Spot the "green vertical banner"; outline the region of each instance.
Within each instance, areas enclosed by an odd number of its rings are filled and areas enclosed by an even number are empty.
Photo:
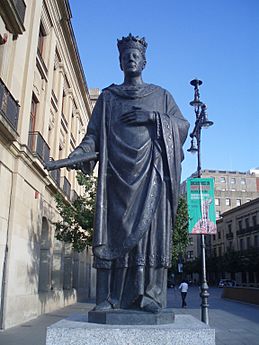
[[[216,215],[215,211],[214,188],[214,182],[213,178],[191,178],[187,180],[187,197],[189,220],[189,234],[216,234]]]

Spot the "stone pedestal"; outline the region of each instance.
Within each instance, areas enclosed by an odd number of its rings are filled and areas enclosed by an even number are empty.
[[[190,315],[179,315],[175,314],[175,320],[172,324],[148,325],[112,325],[91,323],[87,322],[87,316],[75,315],[67,319],[62,320],[47,328],[47,332],[46,345],[134,345],[211,345],[215,345],[215,330],[210,328]]]

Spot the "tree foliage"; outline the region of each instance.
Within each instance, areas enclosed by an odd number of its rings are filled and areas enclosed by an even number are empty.
[[[258,248],[251,248],[244,251],[238,251],[230,250],[226,252],[223,256],[211,257],[206,257],[206,263],[207,271],[217,273],[226,272],[230,273],[245,272],[259,272],[259,253]],[[201,269],[201,258],[199,257],[192,261],[185,264],[185,271],[188,273],[199,273]]]
[[[93,176],[86,176],[82,173],[77,173],[77,182],[84,188],[84,192],[82,196],[78,196],[75,200],[70,203],[66,201],[60,193],[56,194],[55,198],[58,211],[59,211],[62,220],[55,223],[56,228],[55,231],[55,237],[59,240],[67,243],[71,243],[74,250],[80,252],[84,250],[87,245],[91,245],[92,241],[93,227],[93,223],[95,208],[96,187],[97,179]]]
[[[183,256],[189,243],[188,226],[188,222],[189,220],[188,215],[188,211],[186,199],[183,196],[179,198],[179,199],[176,218],[174,226],[173,235],[172,261],[172,265],[174,269],[175,268],[177,264],[179,257]]]
[[[62,219],[55,223],[56,229],[55,235],[58,240],[72,244],[73,249],[79,252],[83,251],[87,245],[91,245],[93,230],[93,223],[95,208],[96,186],[97,181],[96,177],[90,176],[86,176],[81,173],[77,173],[77,180],[80,185],[84,187],[84,194],[70,203],[66,201],[60,193],[56,194],[55,198],[58,210]],[[173,266],[177,266],[178,258],[184,254],[189,243],[188,230],[188,216],[187,203],[185,197],[180,197],[178,207],[177,214],[174,226],[172,256]]]
[[[196,257],[194,260],[190,261],[186,261],[184,265],[184,272],[187,273],[191,274],[192,273],[201,273],[201,257]]]

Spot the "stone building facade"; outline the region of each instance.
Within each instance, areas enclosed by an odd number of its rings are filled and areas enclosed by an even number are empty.
[[[75,171],[59,170],[49,173],[44,170],[43,162],[51,158],[58,159],[65,158],[76,147],[83,137],[93,107],[83,71],[71,22],[71,13],[68,0],[39,0],[35,1],[25,0],[8,0],[0,2],[0,188],[1,192],[0,227],[0,328],[4,329],[16,325],[45,313],[75,302],[80,297],[89,297],[94,295],[94,272],[91,268],[92,257],[90,249],[78,254],[72,252],[71,247],[56,240],[54,235],[55,227],[53,223],[59,219],[54,197],[57,192],[61,192],[68,202],[82,192],[75,178]]]
[[[215,198],[215,210],[217,219],[220,219],[223,213],[236,207],[247,203],[254,199],[259,197],[259,170],[257,169],[250,170],[249,172],[230,171],[220,170],[206,170],[202,170],[202,178],[214,178]],[[200,236],[194,235],[190,235],[190,244],[187,248],[186,253],[186,260],[191,261],[198,257],[201,253],[200,244]],[[212,256],[212,245],[211,236],[205,236],[207,254]],[[181,188],[181,193],[186,194],[186,181],[183,181]],[[195,172],[191,177],[197,176]]]
[[[219,170],[202,170],[202,177],[211,177],[214,179],[215,197],[215,201],[216,217],[220,218],[221,214],[231,209],[241,205],[254,199],[259,197],[259,177],[254,170],[254,172],[225,171]]]
[[[231,251],[243,253],[247,253],[247,251],[253,248],[259,253],[259,198],[255,199],[242,205],[229,210],[223,213],[221,218],[217,222],[217,234],[212,236],[211,240],[212,254],[213,257],[218,257],[222,256],[226,253]],[[231,278],[236,280],[237,284],[242,285],[246,285],[259,287],[259,272],[249,271],[251,272],[242,271],[244,272],[231,273],[233,274],[222,272],[225,278]]]

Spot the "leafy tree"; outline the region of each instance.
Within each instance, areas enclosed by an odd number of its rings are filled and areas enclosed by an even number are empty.
[[[221,264],[221,271],[224,272],[224,271],[227,272],[233,273],[235,272],[242,271],[241,264],[241,257],[240,252],[231,250],[228,250],[222,257],[221,256],[219,260]]]
[[[70,203],[66,201],[60,193],[56,194],[55,198],[58,211],[59,211],[62,220],[55,223],[56,228],[55,231],[55,237],[59,240],[67,243],[71,243],[74,250],[80,252],[84,250],[87,245],[91,245],[93,230],[93,223],[95,208],[96,184],[97,179],[93,176],[86,176],[82,173],[77,173],[77,180],[79,184],[84,187],[84,193],[82,196],[78,196],[75,200]]]
[[[184,267],[184,272],[187,273],[201,273],[201,257],[198,257],[194,259],[195,260],[185,262]]]
[[[207,271],[216,273],[227,272],[231,273],[242,272],[259,272],[259,253],[258,248],[251,248],[244,251],[237,251],[231,250],[226,252],[223,256],[211,257],[207,257],[206,260]],[[190,273],[199,272],[200,258],[196,258],[193,262],[187,262],[185,266],[185,272]]]
[[[183,256],[189,243],[188,228],[188,220],[189,222],[188,214],[187,201],[182,195],[179,199],[176,218],[174,226],[173,237],[172,260],[172,266],[175,271],[176,269],[177,263],[179,258]]]
[[[62,220],[55,223],[56,229],[56,238],[61,241],[72,244],[73,249],[79,252],[83,251],[87,245],[91,245],[93,230],[93,223],[95,208],[96,185],[97,179],[92,176],[86,176],[81,173],[77,173],[77,182],[85,189],[83,196],[80,196],[71,203],[67,202],[59,192],[55,197],[58,210],[62,219]],[[188,230],[188,212],[186,199],[184,197],[180,197],[178,205],[176,220],[174,225],[172,257],[173,267],[176,267],[179,257],[183,256],[189,243]]]

